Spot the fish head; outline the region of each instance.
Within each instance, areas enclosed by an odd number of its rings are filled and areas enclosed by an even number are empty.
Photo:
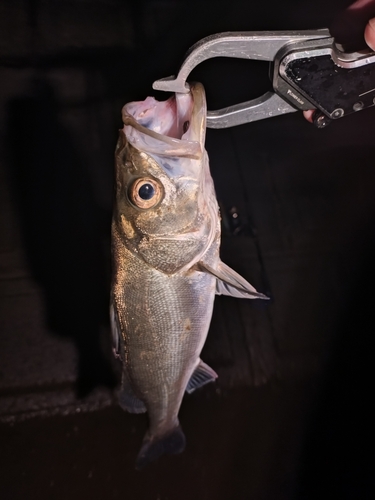
[[[204,148],[206,121],[206,104],[204,90],[202,84],[194,84],[188,94],[177,94],[160,103],[150,96],[143,102],[128,103],[123,109],[124,127],[121,131],[116,150],[116,193],[114,221],[125,245],[131,250],[142,256],[148,263],[166,272],[173,272],[198,260],[212,242],[217,228],[218,212],[215,194],[209,170],[207,153]],[[173,264],[169,258],[167,264],[160,267],[160,262],[166,260],[167,253],[179,255]]]

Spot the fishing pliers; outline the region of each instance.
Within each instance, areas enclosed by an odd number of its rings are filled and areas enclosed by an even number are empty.
[[[153,89],[181,93],[190,92],[186,81],[192,70],[203,61],[215,57],[225,57],[269,61],[273,90],[255,99],[207,113],[207,128],[226,128],[300,110],[315,110],[313,121],[317,127],[322,128],[332,121],[347,115],[375,105],[375,53],[368,48],[356,52],[346,53],[341,45],[337,44],[327,29],[292,31],[228,32],[212,35],[202,39],[190,48],[176,78],[172,76],[154,82]]]

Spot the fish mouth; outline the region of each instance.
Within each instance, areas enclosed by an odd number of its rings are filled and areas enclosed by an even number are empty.
[[[158,101],[152,97],[148,97],[145,101],[133,102],[125,105],[122,111],[122,116],[124,124],[124,132],[129,142],[139,150],[161,156],[185,157],[195,159],[201,158],[204,150],[204,145],[206,125],[206,103],[204,87],[199,83],[190,84],[190,92],[186,94],[177,93],[165,101]]]

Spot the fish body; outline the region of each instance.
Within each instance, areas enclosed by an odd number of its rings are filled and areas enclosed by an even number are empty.
[[[199,358],[207,335],[212,314],[215,293],[250,298],[264,298],[246,281],[220,261],[220,217],[207,155],[204,147],[206,107],[203,85],[196,84],[191,87],[189,94],[177,94],[168,100],[160,103],[151,98],[126,105],[123,110],[124,129],[120,131],[120,135],[116,150],[115,185],[115,200],[112,225],[112,240],[113,274],[110,311],[114,349],[123,364],[122,384],[119,399],[120,405],[129,412],[139,413],[148,411],[149,428],[137,459],[137,467],[140,468],[165,453],[179,453],[185,447],[185,438],[179,425],[178,413],[185,391],[189,392],[217,378],[217,374]]]

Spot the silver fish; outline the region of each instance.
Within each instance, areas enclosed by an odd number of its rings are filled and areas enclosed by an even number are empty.
[[[116,150],[115,185],[115,198],[112,227],[113,274],[110,311],[114,350],[123,363],[122,385],[119,395],[119,403],[125,410],[135,413],[148,412],[149,426],[136,462],[138,469],[165,453],[178,453],[184,450],[185,438],[179,424],[178,413],[185,391],[189,393],[217,378],[217,374],[199,358],[207,335],[212,314],[215,293],[245,298],[267,298],[219,259],[220,233],[220,217],[207,155],[204,147],[206,123],[206,103],[202,84],[193,84],[188,94],[177,94],[166,101],[159,102],[149,96],[145,101],[129,103],[122,110],[124,126],[120,133]]]

